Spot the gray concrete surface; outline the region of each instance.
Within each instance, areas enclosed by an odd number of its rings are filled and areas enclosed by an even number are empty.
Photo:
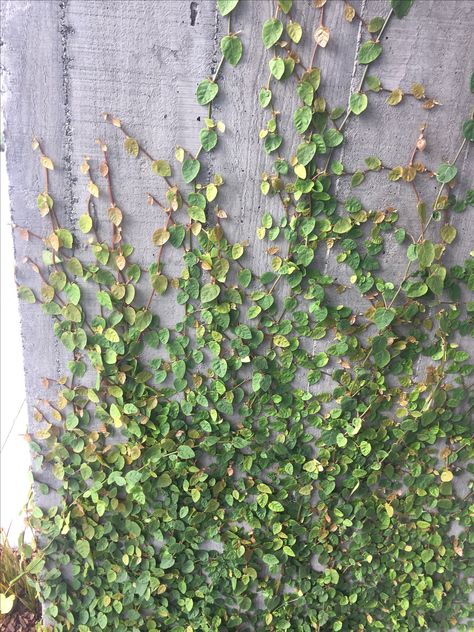
[[[146,192],[163,194],[163,188],[144,158],[133,160],[121,150],[122,135],[102,121],[101,113],[108,110],[120,118],[156,158],[169,158],[176,143],[196,152],[200,122],[207,112],[194,101],[197,82],[212,73],[219,59],[219,37],[227,31],[226,21],[216,14],[213,0],[8,0],[2,4],[2,28],[7,156],[13,222],[43,235],[47,229],[36,208],[35,195],[43,188],[37,156],[30,150],[31,137],[36,134],[57,166],[50,183],[61,223],[72,230],[85,207],[87,180],[78,169],[84,155],[90,156],[95,180],[101,155],[95,141],[99,137],[109,145],[117,203],[125,214],[124,231],[128,241],[139,245],[138,259],[145,264],[155,255],[149,235],[163,222],[159,209],[146,205]],[[453,155],[461,140],[460,124],[474,104],[468,87],[473,55],[474,4],[471,0],[417,0],[408,19],[393,19],[384,36],[384,54],[369,71],[380,76],[385,87],[409,90],[411,83],[420,81],[441,106],[427,112],[411,97],[395,108],[383,104],[387,94],[372,95],[367,113],[350,124],[343,159],[350,170],[363,165],[362,146],[366,156],[377,155],[389,166],[406,163],[422,122],[428,122],[425,161],[433,168]],[[227,123],[219,148],[208,160],[208,168],[220,172],[227,181],[222,205],[229,215],[227,226],[234,238],[253,242],[251,267],[262,268],[266,262],[265,245],[255,239],[255,230],[265,209],[279,215],[279,208],[260,194],[259,177],[273,162],[258,146],[258,132],[267,117],[257,104],[257,92],[267,79],[269,53],[264,51],[260,40],[261,24],[272,13],[272,3],[267,0],[242,0],[233,20],[233,30],[241,30],[245,49],[243,60],[236,69],[225,66],[213,115]],[[325,95],[331,106],[345,104],[351,87],[356,86],[360,70],[355,61],[362,34],[356,20],[350,25],[342,16],[343,1],[328,0],[324,19],[332,34],[327,50],[318,49],[316,65],[321,66]],[[62,376],[67,357],[52,334],[51,321],[34,306],[21,304],[21,312],[26,378],[32,430],[38,427],[31,414],[37,400],[46,397],[40,378]],[[407,224],[417,230],[418,222],[409,186],[370,176],[355,194],[363,199],[367,208],[397,207]],[[312,25],[317,25],[319,13],[307,0],[295,0],[295,18],[305,26],[305,37],[300,48],[303,61],[310,59]],[[472,208],[453,219],[458,229],[456,256],[462,262],[474,245]],[[31,270],[21,262],[26,254],[39,260],[40,252],[36,243],[23,241],[15,234],[18,282],[31,283]],[[282,125],[287,129],[296,101],[293,89],[285,85],[278,91],[277,106],[283,112]],[[385,0],[351,1],[365,19],[388,12]],[[385,253],[386,273],[398,279],[404,264],[394,244]],[[473,185],[473,159],[464,152],[460,159],[459,180],[463,189]],[[166,323],[176,321],[174,302],[165,299],[154,305]],[[333,255],[321,263],[342,282],[345,273]],[[102,195],[95,209],[100,220],[106,219],[107,200]],[[167,270],[171,275],[181,267],[179,261],[166,260]],[[338,189],[342,198],[351,194],[343,182]],[[436,182],[426,185],[435,193]]]

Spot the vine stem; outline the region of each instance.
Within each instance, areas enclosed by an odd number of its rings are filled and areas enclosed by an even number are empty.
[[[157,269],[159,274],[160,263],[163,250],[165,244],[161,244],[158,251],[156,261]],[[151,292],[146,305],[146,309],[148,310],[151,304],[153,298],[155,294],[155,289],[153,288]],[[168,213],[166,222],[164,227],[164,231],[168,229],[171,219],[171,208],[169,211],[165,211]]]
[[[53,231],[60,228],[60,226],[54,208],[51,208],[49,213],[52,227]],[[45,194],[49,197],[49,171],[47,167],[43,166],[44,178]],[[41,156],[46,158],[46,155],[43,150],[41,143],[37,139],[38,146]]]
[[[106,177],[108,193],[109,201],[111,207],[116,207],[116,205],[113,193],[111,177],[110,172],[110,166],[108,158],[108,151],[105,144],[100,141],[102,152],[103,152],[104,162],[106,166]],[[112,221],[112,241],[111,245],[113,250],[115,247],[117,235],[117,230],[115,225]],[[120,255],[122,250],[119,244]]]
[[[390,308],[400,293],[403,284],[407,279],[413,263],[412,261],[409,261],[404,272],[402,279],[393,297],[388,306]],[[427,230],[434,217],[434,213],[432,213],[429,219],[425,225],[421,233],[416,242],[417,245],[423,240]],[[466,143],[466,139],[463,140],[453,160],[450,164],[455,165]],[[445,186],[446,186],[444,182],[439,190],[433,206],[434,210],[436,210],[437,205],[440,199]]]
[[[315,43],[313,47],[309,65],[307,69],[308,71],[312,69],[314,62],[318,46],[318,42],[315,42]],[[323,5],[320,10],[320,15],[319,26],[323,26],[324,10],[325,5]]]
[[[464,138],[453,160],[450,164],[455,165],[466,143],[466,138]],[[436,208],[446,185],[446,183],[442,183],[442,185],[439,190],[433,206],[433,210],[436,210]],[[430,217],[426,224],[423,232],[418,239],[417,243],[419,243],[433,219],[434,217],[433,211]]]
[[[370,64],[366,64],[357,88],[353,93],[351,90],[349,97],[356,93],[361,91],[363,87],[369,68]],[[374,43],[379,43],[382,36],[393,14],[393,9],[391,9],[387,16],[381,29]],[[340,133],[345,126],[352,113],[348,106],[348,109],[338,129]],[[327,159],[324,169],[326,173],[334,150],[334,148],[332,148]]]

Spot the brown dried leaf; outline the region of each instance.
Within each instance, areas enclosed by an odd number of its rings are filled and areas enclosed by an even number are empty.
[[[121,254],[116,257],[116,263],[117,267],[119,270],[123,270],[126,264],[126,260],[124,256]]]
[[[100,164],[99,171],[101,176],[106,177],[108,176],[109,170],[108,164],[104,161]]]
[[[120,226],[121,223],[123,218],[123,215],[121,211],[116,205],[112,206],[108,209],[108,216],[110,221],[116,226]]]
[[[323,25],[319,25],[321,26],[317,27],[314,33],[314,38],[316,43],[323,48],[325,48],[329,42],[330,34],[329,28]]]
[[[435,107],[436,105],[440,105],[440,103],[433,99],[427,99],[423,104],[423,108],[426,109],[431,109]]]
[[[424,137],[420,137],[417,141],[416,143],[416,147],[418,151],[424,151],[424,150],[426,147],[426,140]]]

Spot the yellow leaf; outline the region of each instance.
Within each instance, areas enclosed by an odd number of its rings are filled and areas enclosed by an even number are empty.
[[[40,159],[41,165],[45,168],[49,170],[54,170],[54,166],[52,161],[51,160],[51,159],[44,155],[42,155]]]
[[[295,174],[301,179],[306,179],[306,174],[307,174],[305,166],[301,165],[302,164],[297,164],[296,166],[295,164],[294,170]]]
[[[330,32],[328,27],[322,25],[315,29],[314,38],[317,44],[323,48],[327,46],[330,36]]]
[[[440,477],[442,482],[450,482],[453,478],[454,477],[452,472],[448,470],[446,470],[442,472]]]
[[[209,202],[211,202],[216,198],[218,191],[217,187],[213,184],[211,183],[207,185],[206,190],[206,197]]]
[[[325,5],[327,0],[313,0],[314,4],[316,8],[320,8]]]
[[[411,87],[411,92],[414,97],[418,99],[421,99],[425,97],[425,91],[424,86],[418,83],[414,83]]]
[[[403,167],[402,173],[402,177],[406,182],[410,182],[414,180],[416,176],[416,169],[412,166],[408,166],[410,167]]]
[[[184,149],[178,146],[176,149],[175,153],[175,157],[181,164],[184,160],[184,155],[185,157]]]
[[[8,596],[4,593],[0,593],[0,614],[5,615],[9,613],[12,609],[15,602],[15,595],[13,594]]]
[[[139,150],[139,146],[137,140],[133,138],[129,137],[127,137],[124,142],[124,147],[127,152],[131,155],[136,158],[138,156]]]
[[[161,229],[158,229],[153,233],[153,237],[152,237],[154,245],[158,246],[162,246],[163,245],[169,240],[170,236],[170,234],[168,230],[164,228],[159,228]]]
[[[91,195],[97,198],[99,197],[99,189],[97,185],[91,180],[90,180],[87,187],[88,190]]]
[[[273,337],[273,341],[276,346],[278,347],[285,348],[290,346],[290,343],[285,336],[281,335],[277,335]]]
[[[403,92],[400,88],[396,88],[398,89],[393,90],[386,100],[386,103],[392,106],[394,106],[398,104],[402,101],[403,96]]]
[[[350,5],[351,4],[345,3],[343,13],[344,17],[348,22],[352,22],[355,16],[355,9]]]
[[[86,174],[89,172],[90,167],[88,162],[86,158],[85,157],[82,163],[81,162],[80,169],[81,173],[85,175]]]
[[[384,505],[387,515],[391,518],[394,514],[394,510],[390,503],[385,503]]]

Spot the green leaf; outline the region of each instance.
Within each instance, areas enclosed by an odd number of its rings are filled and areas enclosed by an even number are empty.
[[[167,277],[161,274],[151,274],[151,284],[153,288],[158,295],[163,295],[166,290],[168,286],[168,281]]]
[[[262,558],[263,562],[269,566],[269,567],[273,567],[279,565],[280,562],[276,556],[272,554],[264,554]]]
[[[269,65],[271,74],[278,80],[282,78],[285,72],[285,64],[283,59],[279,57],[275,57],[269,61]]]
[[[79,555],[85,559],[86,558],[90,555],[90,545],[88,540],[84,539],[79,539],[76,543],[75,548]]]
[[[85,213],[80,216],[78,224],[81,231],[85,234],[89,233],[92,228],[93,224],[93,223],[92,219],[88,213]]]
[[[217,96],[219,89],[218,85],[214,82],[208,79],[204,79],[206,80],[201,81],[197,88],[196,94],[198,103],[201,105],[206,105],[210,103]]]
[[[287,25],[287,32],[290,38],[293,42],[297,44],[301,39],[303,33],[301,25],[297,22],[290,21]]]
[[[430,267],[434,260],[435,254],[435,249],[433,243],[430,241],[426,241],[417,246],[417,254],[420,266],[424,268]]]
[[[271,90],[264,88],[262,88],[259,93],[259,103],[262,108],[266,108],[270,103],[272,98],[272,94]]]
[[[262,37],[265,48],[270,48],[277,42],[278,42],[283,32],[283,25],[281,21],[277,19],[270,19],[264,22],[262,32]]]
[[[205,151],[210,151],[216,146],[218,139],[217,133],[213,130],[203,129],[200,132],[200,142],[202,146]]]
[[[198,221],[202,223],[206,223],[206,218],[205,211],[201,208],[197,206],[189,206],[187,210],[189,217],[193,220]]]
[[[243,50],[243,46],[241,41],[239,37],[235,35],[225,35],[221,40],[220,45],[221,51],[224,57],[232,66],[236,66],[239,62],[242,56]]]
[[[365,159],[365,163],[366,163],[368,169],[371,170],[377,171],[381,168],[382,164],[380,159],[379,158],[374,156],[370,156]]]
[[[341,448],[346,446],[348,442],[348,440],[342,433],[338,433],[336,436],[336,442],[339,447],[341,447]]]
[[[387,365],[390,361],[391,357],[389,353],[386,348],[387,344],[387,339],[383,336],[378,336],[374,338],[372,350],[373,352],[375,364],[380,368],[382,368]]]
[[[351,181],[351,185],[352,187],[356,187],[360,185],[364,180],[365,178],[365,174],[361,171],[356,171],[352,176]]]
[[[156,483],[157,487],[161,488],[165,488],[171,485],[172,484],[172,480],[170,476],[167,472],[163,472],[156,480]]]
[[[182,168],[182,172],[183,178],[186,183],[190,183],[196,178],[199,173],[201,166],[200,162],[196,159],[189,158],[183,161]]]
[[[282,512],[284,511],[284,507],[283,506],[280,502],[276,501],[271,501],[268,506],[271,511],[278,513],[278,512]]]
[[[332,128],[324,132],[324,136],[323,136],[326,146],[331,148],[339,146],[343,141],[343,135],[338,129]]]
[[[352,227],[352,225],[351,221],[349,217],[342,217],[344,218],[340,218],[335,224],[334,223],[333,230],[335,233],[342,234],[346,233],[350,231]]]
[[[369,21],[368,27],[368,31],[371,33],[376,33],[381,30],[385,21],[383,17],[377,16],[373,18]]]
[[[426,280],[426,284],[431,291],[437,296],[440,296],[443,292],[446,275],[446,269],[442,266],[433,266],[432,271],[434,267],[436,269],[430,274]]]
[[[170,235],[170,242],[175,248],[179,248],[182,244],[185,238],[186,232],[185,227],[180,224],[174,224],[168,228]]]
[[[35,298],[34,294],[30,288],[26,286],[19,286],[17,289],[18,296],[20,300],[24,301],[24,302],[32,304],[36,302],[36,298]]]
[[[278,3],[282,11],[286,14],[289,12],[292,6],[293,2],[293,0],[278,0]]]
[[[367,84],[368,88],[372,91],[377,92],[381,91],[382,88],[381,83],[379,78],[375,76],[368,76],[366,79]]]
[[[350,110],[356,115],[360,115],[367,107],[368,103],[368,99],[365,93],[355,93],[351,94],[350,99]]]
[[[391,0],[391,5],[393,9],[395,15],[400,19],[406,16],[409,12],[415,0]]]
[[[374,321],[379,330],[382,330],[389,326],[395,317],[396,313],[395,309],[391,308],[377,308],[374,314]]]
[[[235,9],[239,1],[240,0],[217,0],[217,5],[218,9],[222,16],[225,16]]]
[[[457,174],[457,167],[454,165],[452,165],[445,163],[441,164],[437,171],[436,175],[438,182],[443,183],[448,183],[454,179]]]
[[[195,453],[193,449],[189,446],[185,445],[180,445],[177,450],[178,455],[180,458],[185,460],[194,458],[195,457]]]
[[[454,240],[456,238],[457,232],[456,228],[453,226],[448,224],[444,224],[441,229],[440,232],[441,237],[445,243],[451,244]]]
[[[165,570],[172,567],[175,563],[175,559],[168,551],[164,551],[162,554],[160,562],[160,568]]]
[[[304,133],[308,128],[312,120],[312,109],[308,106],[304,106],[297,109],[294,115],[294,123],[295,127],[299,134]]]
[[[379,57],[382,52],[382,48],[380,44],[376,42],[372,41],[368,41],[362,45],[359,51],[358,60],[359,64],[368,64],[374,61]]]
[[[466,120],[463,124],[463,134],[466,140],[473,142],[474,142],[474,120],[470,119],[472,120]]]
[[[296,151],[296,157],[299,163],[300,164],[305,166],[311,161],[316,153],[316,144],[311,142],[306,144],[306,142],[299,145]]]
[[[220,292],[220,286],[216,284],[209,283],[202,286],[200,296],[202,303],[206,303],[211,302],[219,296]]]
[[[271,133],[266,136],[264,143],[264,148],[267,154],[271,153],[280,147],[283,139],[279,134]]]
[[[300,98],[306,106],[311,106],[313,102],[315,89],[312,84],[308,81],[304,81],[299,83],[297,87],[297,91]]]

